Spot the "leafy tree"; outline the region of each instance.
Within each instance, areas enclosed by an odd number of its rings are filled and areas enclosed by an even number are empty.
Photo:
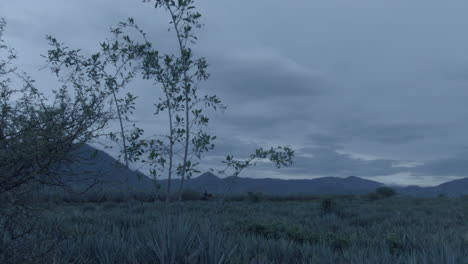
[[[8,48],[2,39],[0,48],[3,52],[7,52],[6,59],[1,58],[0,65],[0,166],[1,175],[0,184],[3,192],[13,191],[32,182],[55,185],[61,185],[60,179],[53,177],[58,172],[54,172],[61,163],[67,160],[71,151],[78,148],[81,143],[88,142],[97,137],[102,129],[106,127],[112,115],[105,107],[110,94],[98,87],[94,81],[89,82],[84,75],[71,73],[69,81],[64,83],[60,89],[53,90],[54,97],[49,101],[34,85],[34,81],[24,73],[19,72],[12,64],[16,56],[13,50]],[[0,29],[2,33],[6,23],[3,20]],[[16,87],[19,82],[22,82],[22,87]]]
[[[180,51],[180,55],[168,54],[161,55],[155,50],[148,51],[143,61],[142,71],[145,79],[154,80],[156,86],[161,86],[164,96],[156,105],[156,115],[166,111],[168,115],[168,124],[169,134],[149,140],[140,140],[143,131],[131,139],[132,145],[125,154],[130,153],[135,160],[139,160],[143,153],[148,153],[147,159],[141,161],[149,163],[152,168],[149,172],[155,177],[167,168],[168,177],[167,194],[167,201],[171,192],[171,179],[175,173],[182,178],[179,190],[179,199],[181,199],[184,179],[191,176],[194,172],[198,172],[195,168],[197,163],[192,162],[193,157],[201,158],[202,153],[215,147],[212,141],[216,138],[200,129],[207,125],[209,120],[203,113],[203,108],[210,107],[217,109],[225,108],[216,96],[207,96],[201,97],[198,92],[198,82],[208,78],[208,73],[206,72],[207,64],[204,58],[194,58],[192,51],[188,46],[188,42],[193,43],[197,39],[192,33],[192,29],[201,27],[198,19],[202,16],[189,10],[194,8],[191,1],[168,2],[157,1],[156,7],[164,7],[171,15],[173,28],[175,29]],[[132,18],[125,23],[120,23],[119,31],[128,28],[138,29]],[[184,152],[180,161],[176,161],[176,157],[180,157],[180,151]],[[146,41],[147,48],[152,46]],[[145,39],[145,34],[140,31]],[[199,131],[193,131],[198,127]]]
[[[208,125],[209,119],[203,112],[208,108],[224,110],[226,107],[216,95],[201,95],[199,83],[208,79],[207,69],[208,65],[204,57],[196,58],[190,45],[196,44],[197,38],[195,34],[195,29],[199,29],[203,26],[200,22],[201,14],[195,11],[194,0],[142,0],[155,4],[155,8],[163,8],[170,16],[170,27],[175,33],[179,51],[179,55],[169,54],[161,54],[157,51],[148,52],[143,64],[144,78],[154,80],[156,85],[161,85],[164,96],[156,105],[156,115],[167,110],[169,125],[169,134],[161,139],[154,139],[134,144],[144,148],[135,152],[142,153],[149,153],[147,159],[152,167],[151,174],[155,177],[167,168],[168,181],[166,201],[168,201],[171,193],[171,182],[174,172],[181,178],[178,194],[180,200],[182,195],[184,180],[199,172],[196,168],[199,162],[192,162],[194,158],[201,160],[202,154],[213,149],[216,137],[209,134],[203,129]],[[228,160],[227,165],[235,169],[239,173],[243,168],[254,165],[253,160],[261,158],[269,158],[280,166],[290,164],[294,152],[288,148],[277,147],[269,150],[257,149],[256,153],[251,156],[251,160],[246,163],[236,163],[232,160]],[[127,26],[134,26],[130,22]]]
[[[126,165],[134,161],[140,161],[148,163],[154,179],[161,173],[167,172],[168,180],[166,201],[170,199],[172,178],[175,174],[181,178],[178,194],[180,200],[182,195],[184,180],[199,172],[196,168],[198,164],[194,159],[201,160],[203,153],[213,149],[215,137],[204,131],[210,119],[203,112],[208,109],[223,110],[227,108],[216,95],[202,95],[199,83],[208,79],[207,63],[204,57],[196,58],[190,46],[198,40],[193,30],[201,27],[201,14],[195,11],[194,0],[173,1],[155,0],[155,7],[164,9],[170,16],[170,25],[175,32],[180,54],[160,54],[146,38],[146,34],[135,24],[132,18],[118,24],[118,27],[112,30],[113,40],[101,43],[101,51],[88,57],[82,56],[80,50],[71,50],[49,35],[48,39],[53,49],[49,50],[47,58],[53,72],[60,76],[63,83],[80,84],[84,82],[101,91],[110,95],[116,110],[113,114],[118,119],[120,126],[120,137],[112,133],[108,134],[112,139],[123,143],[122,151]],[[129,121],[127,114],[133,110],[136,97],[130,94],[124,99],[118,99],[117,95],[136,75],[139,68],[144,79],[152,80],[155,86],[162,88],[163,96],[156,104],[156,115],[166,112],[168,117],[168,134],[157,137],[142,139],[144,131],[133,125],[134,130],[130,132],[124,130],[124,121]],[[228,159],[227,165],[239,173],[243,168],[254,165],[254,159],[268,158],[280,165],[290,165],[293,152],[287,148],[278,147],[268,150],[258,149],[247,163],[237,163]],[[135,30],[144,39],[142,44],[131,40],[129,30]]]
[[[0,263],[38,263],[36,259],[25,258],[31,256],[30,250],[32,246],[28,238],[32,233],[37,232],[36,225],[40,212],[33,207],[28,199],[30,194],[45,186],[53,186],[68,187],[68,182],[60,172],[60,168],[64,167],[76,158],[73,154],[81,145],[97,137],[99,133],[108,123],[112,116],[105,108],[106,102],[110,94],[97,87],[93,81],[88,82],[91,75],[70,75],[70,82],[64,82],[61,88],[53,90],[53,97],[47,97],[36,88],[34,81],[26,74],[17,69],[14,64],[16,57],[15,51],[7,46],[3,39],[3,34],[6,24],[5,20],[0,19],[0,203],[0,227],[2,236],[0,248]]]
[[[181,178],[179,190],[180,198],[182,193],[185,176],[192,176],[192,171],[199,172],[193,169],[191,162],[188,157],[188,151],[192,125],[196,124],[203,126],[208,124],[208,118],[202,115],[202,108],[195,109],[198,103],[202,102],[207,106],[212,106],[215,110],[217,106],[223,108],[220,101],[215,95],[210,97],[206,96],[200,101],[198,97],[198,87],[195,82],[208,79],[209,75],[206,71],[207,63],[204,58],[194,59],[193,53],[188,44],[189,43],[194,44],[197,39],[193,32],[194,28],[201,28],[201,24],[199,20],[202,17],[200,13],[190,11],[195,8],[193,5],[194,0],[187,0],[185,1],[178,1],[178,3],[166,1],[164,7],[171,15],[171,23],[176,33],[180,51],[181,64],[182,86],[185,117],[185,129],[184,134],[185,140],[184,145],[183,162],[178,167],[178,174]],[[199,159],[201,153],[215,147],[210,141],[215,139],[201,130],[192,137],[192,144],[194,147],[193,152]],[[189,115],[193,113],[193,118]]]
[[[123,144],[121,145],[125,166],[129,169],[129,164],[132,160],[129,149],[128,141],[144,132],[133,123],[132,130],[126,128],[125,123],[131,122],[129,116],[134,113],[136,97],[129,92],[122,98],[118,98],[118,93],[125,89],[135,77],[140,66],[138,64],[142,55],[146,54],[149,44],[146,40],[141,44],[130,39],[129,34],[132,32],[124,32],[121,27],[117,27],[111,30],[112,38],[105,41],[100,44],[101,51],[88,57],[82,55],[80,49],[72,50],[51,36],[46,36],[52,49],[48,51],[47,61],[51,66],[51,70],[65,83],[73,83],[87,82],[104,92],[109,94],[109,104],[111,107],[108,111],[113,114],[112,119],[117,119],[120,129],[118,133],[109,132],[107,135],[112,141]],[[126,182],[130,191],[129,177],[127,173]],[[140,33],[142,33],[137,27],[133,27]],[[129,20],[132,24],[134,20]]]

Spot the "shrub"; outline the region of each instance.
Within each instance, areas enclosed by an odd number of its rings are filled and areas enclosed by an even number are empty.
[[[145,192],[137,192],[132,194],[132,198],[136,201],[143,203],[143,202],[150,203],[151,203],[155,202],[156,198],[157,198],[155,193]]]
[[[255,223],[257,224],[252,224],[246,227],[247,232],[252,233],[256,235],[262,236],[268,239],[279,239],[281,236],[281,232],[280,228],[272,224],[259,224]]]
[[[248,201],[256,203],[256,202],[260,202],[262,199],[262,193],[258,192],[249,192],[248,191],[247,196]]]
[[[190,201],[201,200],[203,196],[202,195],[202,194],[196,191],[192,190],[184,190],[182,193],[182,200],[185,201]]]
[[[82,208],[82,212],[92,212],[96,210],[95,206],[93,205],[87,205]]]
[[[388,245],[389,253],[392,255],[399,255],[403,252],[404,248],[404,247],[403,243],[401,239],[397,234],[393,233],[389,233],[388,235],[387,233],[386,241]]]
[[[199,250],[199,243],[197,234],[199,230],[196,224],[192,218],[185,216],[177,215],[179,216],[164,216],[157,219],[158,224],[152,226],[142,234],[145,242],[142,245],[142,250],[146,251],[147,255],[152,259],[158,260],[156,263],[195,263],[195,259]]]
[[[344,253],[342,252],[350,247],[350,243],[347,239],[343,238],[337,238],[332,241],[330,246],[334,252]]]
[[[102,203],[107,201],[108,200],[106,194],[105,194],[101,192],[93,192],[88,194],[84,197],[86,202],[93,203]]]
[[[381,198],[379,194],[375,192],[372,192],[367,194],[367,199],[371,201],[373,201],[377,200]]]
[[[120,203],[127,202],[129,199],[130,198],[128,194],[120,192],[109,192],[111,193],[107,193],[105,197],[108,198],[105,200],[111,201],[116,203]]]
[[[368,194],[367,195],[368,200],[373,201],[383,198],[386,198],[394,196],[397,194],[395,190],[392,188],[384,186],[385,187],[382,187],[376,188],[375,192],[372,192]]]
[[[322,199],[317,195],[305,195],[299,194],[301,195],[269,195],[265,196],[265,194],[262,198],[265,200],[271,201],[274,202],[278,202],[297,201],[316,201]]]
[[[205,191],[202,196],[201,199],[202,200],[210,200],[214,198],[212,194]]]
[[[376,193],[382,197],[387,198],[385,197],[390,197],[396,195],[396,191],[393,188],[385,186],[384,187],[380,187],[376,189]]]
[[[223,199],[226,201],[232,202],[236,202],[245,201],[245,195],[230,195],[226,197]]]
[[[328,214],[334,212],[336,206],[336,202],[331,198],[327,198],[323,199],[320,205],[320,209],[322,214]]]
[[[78,197],[77,195],[67,194],[68,195],[63,195],[62,200],[63,203],[79,203],[83,202],[83,197]]]
[[[318,234],[312,233],[302,229],[297,226],[292,225],[292,226],[288,225],[285,229],[285,238],[294,241],[298,243],[314,243],[318,242],[320,238]]]
[[[102,209],[105,210],[110,210],[117,207],[117,204],[113,202],[109,201],[106,202],[102,204]]]

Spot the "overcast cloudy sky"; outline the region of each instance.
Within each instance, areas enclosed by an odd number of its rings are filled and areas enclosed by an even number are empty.
[[[209,157],[207,166],[216,161],[216,157],[231,153],[241,157],[251,152],[256,146],[287,145],[297,150],[294,168],[277,170],[265,165],[246,171],[243,176],[256,177],[311,178],[321,176],[358,176],[387,183],[402,184],[434,185],[450,180],[468,176],[468,4],[466,0],[352,0],[283,1],[275,0],[238,1],[226,0],[199,0],[197,6],[204,17],[205,28],[200,33],[196,53],[206,57],[210,65],[211,78],[203,87],[207,92],[219,95],[229,107],[225,113],[212,115],[212,131],[219,136],[218,147]],[[0,4],[0,16],[6,18],[8,23],[5,39],[16,48],[20,57],[19,63],[38,81],[38,86],[45,90],[57,84],[47,70],[37,71],[45,63],[39,54],[45,54],[48,47],[44,36],[50,33],[73,48],[80,48],[90,53],[96,51],[99,43],[109,36],[107,29],[130,16],[150,35],[154,45],[162,50],[169,50],[175,45],[174,36],[167,32],[167,16],[138,0],[2,0]],[[151,114],[157,94],[148,84],[136,82],[130,90],[141,97],[136,117],[148,131],[161,127]]]

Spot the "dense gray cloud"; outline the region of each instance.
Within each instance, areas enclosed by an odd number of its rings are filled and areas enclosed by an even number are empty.
[[[332,149],[326,148],[305,148],[299,150],[299,155],[296,160],[296,165],[291,170],[291,171],[302,174],[336,176],[348,176],[357,175],[365,177],[380,175],[389,175],[403,171],[399,168],[393,167],[396,162],[392,160],[379,159],[373,160],[367,160],[355,158],[348,154],[340,153]]]
[[[374,140],[386,144],[402,144],[421,139],[428,133],[431,133],[435,126],[427,125],[403,124],[384,124],[382,125],[375,125],[367,127],[363,130],[361,136],[370,140]]]
[[[312,133],[306,136],[307,142],[308,142],[315,146],[327,147],[330,148],[335,149],[339,149],[343,148],[341,145],[349,140],[346,134],[342,134],[334,133],[335,134],[327,133],[321,133],[315,132],[317,133]]]
[[[449,176],[468,175],[468,156],[455,156],[450,158],[446,158],[435,160],[428,161],[424,164],[415,167],[410,170],[413,175],[420,176],[430,175],[439,176]]]
[[[292,5],[286,5],[280,0],[262,0],[249,2],[249,8],[241,1],[218,0],[214,1],[199,1],[198,6],[204,17],[205,28],[200,33],[196,52],[209,60],[211,77],[202,87],[207,94],[218,94],[229,107],[225,114],[213,113],[211,132],[219,136],[218,148],[206,163],[207,168],[228,153],[247,156],[255,147],[282,144],[298,149],[295,167],[278,172],[263,164],[250,171],[248,176],[257,177],[272,175],[276,177],[341,176],[394,176],[402,184],[406,183],[402,173],[413,174],[423,184],[425,177],[468,177],[465,157],[458,154],[467,148],[468,120],[466,99],[468,95],[468,20],[466,13],[468,2],[460,0],[442,1],[435,0],[355,1],[328,0],[324,1],[300,1]],[[9,22],[5,37],[19,52],[21,63],[38,82],[41,87],[52,87],[57,84],[47,71],[36,71],[44,63],[40,55],[47,51],[46,34],[52,34],[72,47],[78,47],[89,53],[95,51],[108,34],[108,28],[131,16],[146,30],[156,47],[168,53],[175,48],[172,32],[167,32],[167,16],[161,12],[155,12],[151,5],[131,0],[69,0],[49,0],[39,1],[0,1],[0,9]],[[130,88],[140,99],[135,117],[150,134],[164,132],[164,117],[157,119],[152,115],[154,102],[158,97],[158,91],[148,83],[138,81]],[[423,163],[413,167],[399,167],[394,164],[413,162]]]
[[[463,62],[458,65],[453,65],[447,69],[442,70],[442,77],[445,78],[450,81],[460,82],[465,85],[468,84],[468,61],[464,61],[466,62]]]
[[[443,124],[439,126],[427,124],[411,124],[407,123],[391,124],[368,124],[356,123],[351,125],[347,124],[339,125],[326,134],[320,133],[313,133],[308,136],[310,140],[317,144],[335,145],[357,139],[364,139],[370,141],[374,141],[383,144],[405,144],[414,141],[423,140],[425,137],[437,135],[440,130],[444,128]]]
[[[297,97],[301,98],[306,97],[312,102],[315,97],[326,93],[326,81],[323,76],[309,69],[302,67],[294,62],[277,54],[259,50],[244,54],[235,54],[213,63],[212,72],[213,77],[210,82],[211,85],[218,86],[220,91],[228,98],[233,101],[265,101],[279,98],[284,99],[293,97]]]

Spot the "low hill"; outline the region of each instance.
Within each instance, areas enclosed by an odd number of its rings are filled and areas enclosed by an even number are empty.
[[[248,192],[261,192],[266,194],[279,195],[333,194],[366,194],[373,191],[377,188],[385,185],[375,181],[363,179],[355,176],[350,176],[345,178],[335,177],[324,177],[312,179],[274,179],[268,178],[258,179],[254,178],[234,177],[220,178],[210,172],[206,172],[185,182],[184,188],[201,192],[218,193],[241,194]],[[130,187],[137,191],[152,191],[155,187],[154,181],[139,171],[130,170],[103,151],[98,150],[88,145],[83,145],[75,154],[79,159],[64,170],[64,175],[67,175],[66,182],[81,188],[92,183],[97,179],[100,183],[93,189],[127,190],[126,179],[128,175]],[[464,178],[445,183],[432,187],[409,186],[405,187],[392,187],[400,194],[425,197],[433,197],[442,194],[449,196],[457,196],[468,194],[468,178]],[[172,183],[173,191],[178,190],[180,180],[176,179]],[[168,180],[157,180],[164,190]]]
[[[451,197],[466,195],[468,194],[468,178],[464,178],[456,180],[450,181],[436,186],[430,187],[426,187],[412,186],[396,188],[399,193],[413,196],[428,197],[434,197],[440,195],[445,195]]]
[[[197,177],[189,180],[184,184],[186,189],[194,190],[202,192],[205,191],[212,193],[221,193],[240,194],[248,192],[261,192],[266,194],[283,195],[323,194],[364,194],[370,192],[384,184],[351,176],[346,178],[330,177],[324,177],[315,179],[293,180],[276,179],[266,178],[260,179],[237,177],[220,178],[209,172],[207,172]],[[173,186],[179,186],[179,180],[174,180]],[[159,184],[166,184],[167,180],[161,180]]]
[[[127,176],[128,182],[132,189],[142,191],[151,190],[154,186],[153,181],[141,172],[128,169],[122,164],[105,152],[94,148],[86,144],[84,144],[72,154],[74,162],[60,168],[62,177],[62,181],[76,189],[83,189],[91,185],[95,186],[91,189],[122,190],[127,190]]]

